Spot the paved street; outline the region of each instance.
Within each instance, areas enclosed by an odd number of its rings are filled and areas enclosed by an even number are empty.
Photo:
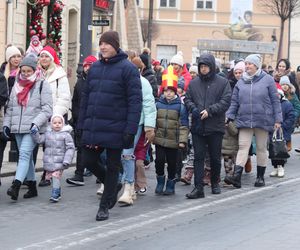
[[[49,204],[50,187],[39,188],[39,197],[27,200],[22,199],[25,189],[21,190],[19,199],[17,203],[10,200],[5,192],[12,182],[12,177],[2,178],[2,185],[0,189],[0,232],[1,238],[0,249],[137,249],[209,249],[213,250],[224,249],[237,250],[264,249],[299,249],[300,241],[299,237],[300,219],[299,213],[300,199],[300,178],[299,163],[300,155],[292,151],[286,171],[286,177],[281,179],[266,177],[266,188],[253,188],[256,171],[243,175],[242,184],[242,189],[223,187],[221,195],[212,195],[210,189],[206,187],[206,199],[188,200],[183,196],[191,190],[191,186],[185,186],[179,183],[176,187],[176,195],[172,197],[158,197],[154,195],[155,180],[154,167],[146,172],[149,179],[149,188],[146,196],[139,196],[132,207],[116,207],[110,211],[110,220],[103,222],[96,222],[95,217],[98,207],[99,200],[96,195],[97,186],[94,177],[85,178],[86,183],[85,187],[72,187],[63,182],[63,198],[58,204]],[[300,146],[300,133],[293,136],[293,147]],[[64,173],[64,179],[72,175],[75,168],[71,168]],[[266,172],[270,174],[271,170],[270,165]]]

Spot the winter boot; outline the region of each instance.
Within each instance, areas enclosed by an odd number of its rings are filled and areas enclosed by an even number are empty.
[[[233,175],[231,176],[226,176],[224,180],[225,183],[229,185],[231,184],[235,187],[237,188],[241,188],[241,176],[243,171],[243,167],[236,165],[235,164]]]
[[[157,184],[155,189],[155,193],[159,195],[163,194],[163,190],[165,185],[165,175],[161,176],[157,176]]]
[[[102,207],[100,206],[96,216],[96,221],[100,221],[107,220],[109,217],[109,212],[107,207]]]
[[[278,167],[278,176],[279,178],[283,178],[284,176],[284,167],[280,165]]]
[[[49,200],[52,202],[56,203],[57,202],[61,199],[61,188],[54,188],[53,187],[51,196]]]
[[[193,191],[187,194],[186,195],[187,198],[190,199],[204,198],[205,197],[204,192],[202,184],[201,186],[197,186],[197,187],[195,186],[193,190],[191,190]]]
[[[18,180],[14,180],[11,187],[7,190],[7,195],[11,196],[12,201],[13,200],[17,200],[18,198],[20,188],[22,183]]]
[[[277,168],[273,168],[275,169],[270,173],[270,177],[277,177],[278,175],[278,166]]]
[[[204,176],[203,181],[204,185],[208,185],[209,187],[211,184],[211,170],[206,168],[204,170]]]
[[[119,203],[123,206],[128,206],[133,204],[132,194],[132,190],[133,184],[125,183],[124,187],[124,191],[120,198],[119,197],[118,203]]]
[[[256,187],[261,187],[265,186],[264,176],[266,167],[258,166],[257,167],[257,178],[254,185]]]
[[[38,194],[36,186],[36,181],[27,181],[28,187],[29,188],[28,192],[24,194],[23,198],[26,198],[24,199],[29,198],[36,197]]]
[[[213,183],[213,181],[211,185],[212,194],[221,194],[221,191],[220,186],[218,182],[217,183]]]
[[[252,169],[252,166],[251,159],[249,156],[248,159],[245,165],[245,171],[246,173],[250,173]]]
[[[166,188],[164,192],[162,193],[165,195],[174,195],[175,193],[175,189],[176,179],[168,179],[166,183]]]
[[[192,167],[186,167],[186,170],[183,177],[179,180],[187,185],[191,185],[191,181],[194,173],[194,168]]]

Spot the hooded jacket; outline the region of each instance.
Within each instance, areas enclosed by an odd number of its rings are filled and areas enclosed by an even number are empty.
[[[125,134],[135,135],[139,124],[142,106],[142,96],[140,75],[136,66],[127,60],[127,55],[120,48],[116,55],[108,59],[102,59],[94,63],[89,70],[86,83],[82,91],[79,115],[77,128],[82,130],[82,145],[92,145],[106,148],[123,149],[123,138]]]
[[[206,135],[218,132],[224,133],[225,127],[225,113],[230,105],[231,93],[231,88],[228,80],[216,74],[215,63],[215,59],[213,55],[207,53],[200,56],[198,64],[199,76],[191,81],[187,90],[184,101],[187,108],[192,115],[192,124],[191,131],[193,134]],[[200,64],[206,64],[210,69],[209,73],[206,75],[202,75],[200,71]],[[207,118],[203,120],[200,119],[200,111],[207,110],[208,114]]]

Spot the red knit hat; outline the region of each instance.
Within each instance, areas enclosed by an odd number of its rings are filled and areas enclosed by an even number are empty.
[[[280,93],[280,96],[284,97],[285,95],[284,94],[284,90],[283,92],[282,88],[280,84],[276,83],[277,91],[279,95]]]
[[[156,60],[155,59],[152,63],[153,67],[154,66],[160,65],[160,62]]]
[[[83,62],[83,67],[85,67],[87,65],[91,65],[98,60],[97,59],[95,56],[91,55],[90,55],[86,57]]]
[[[56,51],[50,46],[45,46],[40,53],[40,55],[44,53],[48,55],[56,65],[60,65],[60,61],[58,56],[57,55]]]

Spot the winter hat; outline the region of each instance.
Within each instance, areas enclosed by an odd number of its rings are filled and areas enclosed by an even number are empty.
[[[182,67],[183,67],[184,63],[183,55],[182,51],[178,51],[177,54],[172,57],[170,61],[171,64],[176,64]]]
[[[190,74],[192,72],[196,72],[194,73],[198,74],[198,67],[194,65],[192,65],[189,70]]]
[[[52,115],[50,123],[51,123],[51,127],[52,126],[53,120],[54,118],[59,117],[62,121],[62,125],[64,126],[65,125],[65,121],[63,116],[59,114],[56,114]]]
[[[117,52],[120,47],[119,36],[118,32],[111,30],[104,32],[101,36],[99,41],[99,45],[103,42],[110,44]]]
[[[253,64],[259,69],[261,69],[262,65],[262,59],[260,55],[258,54],[251,54],[247,56],[245,60],[245,62],[248,62]]]
[[[48,45],[49,46],[45,46],[40,53],[40,55],[45,54],[47,54],[56,65],[60,65],[60,61],[55,50],[50,46]]]
[[[291,92],[295,93],[295,88],[294,86],[290,81],[288,76],[285,75],[281,77],[280,80],[280,85],[288,85],[290,87],[291,91]]]
[[[243,73],[245,70],[245,65],[244,61],[241,61],[237,63],[234,67],[234,71],[239,70],[241,70]]]
[[[16,55],[20,55],[21,57],[21,53],[19,49],[15,46],[9,46],[8,48],[7,46],[6,53],[6,61],[8,62],[12,56]]]
[[[139,56],[141,59],[146,68],[147,69],[151,67],[150,60],[150,58],[148,54],[144,53],[140,54]]]
[[[152,63],[152,67],[153,65],[154,67],[160,65],[160,62],[156,60],[155,59]]]
[[[177,93],[178,77],[177,73],[174,69],[172,65],[169,65],[168,68],[163,71],[162,78],[162,82],[161,87],[163,90],[170,89],[171,89]]]
[[[90,55],[86,57],[83,62],[83,67],[88,66],[86,65],[91,65],[98,60],[97,59],[95,56],[91,55]]]
[[[31,67],[35,72],[37,65],[37,57],[32,53],[29,54],[25,56],[27,57],[24,57],[19,66],[21,68],[23,66],[27,66]]]
[[[281,97],[282,97],[286,96],[284,95],[284,91],[282,89],[281,85],[277,83],[276,84],[278,95],[279,93]]]

